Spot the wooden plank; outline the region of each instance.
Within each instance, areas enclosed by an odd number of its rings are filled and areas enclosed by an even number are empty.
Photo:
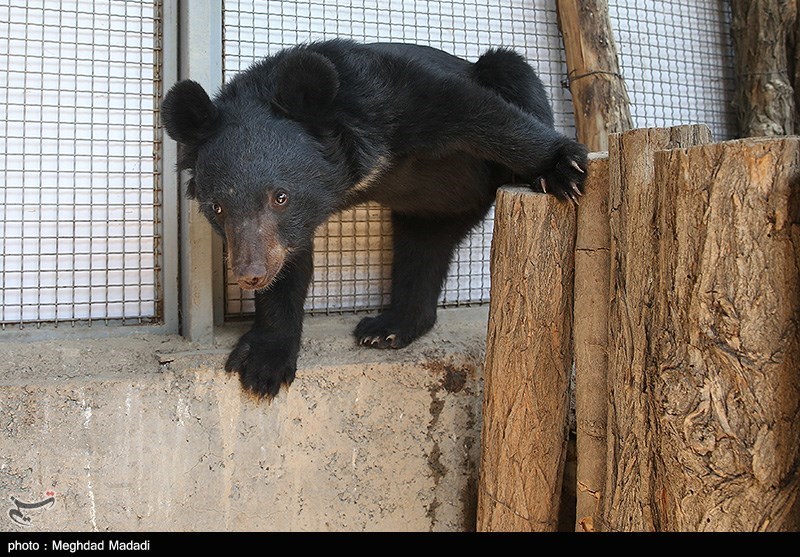
[[[577,231],[575,256],[574,309],[573,331],[574,339],[575,378],[576,445],[578,455],[576,475],[576,531],[596,531],[601,529],[602,503],[606,465],[606,430],[608,395],[606,382],[609,285],[609,247],[610,239],[608,201],[609,181],[607,153],[591,155],[587,180],[577,215]]]

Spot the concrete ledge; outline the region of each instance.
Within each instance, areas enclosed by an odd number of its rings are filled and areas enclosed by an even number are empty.
[[[241,391],[237,379],[221,370],[228,351],[245,326],[222,329],[215,347],[195,347],[180,337],[147,335],[89,340],[2,342],[0,375],[0,500],[7,502],[0,519],[0,531],[277,530],[350,531],[354,530],[441,531],[474,529],[478,461],[482,374],[487,309],[441,310],[439,324],[429,335],[404,350],[383,351],[358,348],[349,334],[360,316],[308,318],[297,380],[270,404],[256,401]],[[11,497],[30,503],[45,500],[52,492],[55,502],[36,509],[19,510]],[[29,520],[22,527],[9,516],[16,508]]]

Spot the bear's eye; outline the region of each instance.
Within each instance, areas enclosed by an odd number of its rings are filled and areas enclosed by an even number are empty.
[[[281,190],[277,190],[272,194],[271,199],[271,204],[277,208],[285,206],[288,201],[288,195],[285,191]]]
[[[223,212],[222,206],[218,203],[215,202],[211,204],[212,211],[216,214],[219,215]]]

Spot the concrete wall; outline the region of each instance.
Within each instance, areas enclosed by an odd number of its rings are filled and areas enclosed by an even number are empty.
[[[365,530],[420,531],[468,530],[474,528],[481,399],[481,378],[486,322],[486,308],[441,311],[440,322],[431,334],[403,351],[379,351],[356,347],[350,333],[359,316],[308,318],[297,381],[270,403],[256,401],[241,391],[237,378],[221,370],[228,350],[244,327],[230,327],[220,333],[216,347],[194,347],[181,338],[143,335],[109,339],[12,342],[0,338],[0,497],[0,531],[145,530],[358,531]],[[26,510],[14,501],[39,502],[53,496],[53,504]]]

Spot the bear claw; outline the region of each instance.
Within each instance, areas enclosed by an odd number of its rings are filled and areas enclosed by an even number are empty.
[[[354,331],[356,342],[360,345],[372,348],[385,349],[389,348],[396,349],[403,348],[430,329],[435,319],[429,322],[417,323],[407,323],[398,319],[392,313],[384,313],[377,316],[363,318]]]
[[[359,342],[359,344],[370,347],[385,348],[389,347],[392,348],[398,348],[397,338],[398,340],[398,335],[393,333],[385,336],[381,335],[375,336],[364,336]]]

